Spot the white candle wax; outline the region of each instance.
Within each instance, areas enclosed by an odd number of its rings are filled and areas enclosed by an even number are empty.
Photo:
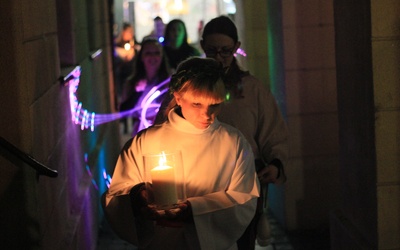
[[[174,169],[169,166],[157,166],[151,170],[152,183],[152,187],[154,196],[155,204],[159,206],[177,204],[177,192],[175,182],[175,176]]]

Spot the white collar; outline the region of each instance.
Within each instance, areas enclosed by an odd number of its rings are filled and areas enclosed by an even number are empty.
[[[195,127],[195,126],[185,119],[176,113],[176,108],[171,110],[170,109],[168,116],[169,123],[170,123],[172,127],[180,131],[192,134],[201,134],[210,132],[215,130],[220,124],[216,117],[214,121],[209,127],[208,127],[204,129],[200,129]]]

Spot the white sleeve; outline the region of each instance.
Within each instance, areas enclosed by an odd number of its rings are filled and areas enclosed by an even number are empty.
[[[188,198],[192,206],[194,220],[200,244],[202,249],[227,249],[234,245],[243,233],[254,216],[256,210],[257,198],[259,195],[259,184],[255,174],[254,159],[250,145],[246,142],[239,147],[245,147],[239,149],[239,155],[234,173],[231,178],[231,182],[227,190],[212,193],[199,197]]]

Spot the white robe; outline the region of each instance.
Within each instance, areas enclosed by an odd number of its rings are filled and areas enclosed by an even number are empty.
[[[252,147],[254,155],[256,159],[261,159],[266,163],[270,163],[274,158],[279,159],[285,168],[288,161],[288,137],[287,126],[275,99],[270,90],[264,86],[258,79],[251,75],[242,78],[243,98],[232,97],[229,101],[225,102],[223,107],[218,117],[221,122],[226,123],[240,130]],[[276,183],[283,183],[287,178],[282,174]]]
[[[213,124],[204,130],[198,129],[171,110],[167,122],[142,131],[126,144],[119,157],[114,171],[111,185],[105,196],[105,208],[106,216],[114,229],[123,238],[145,249],[203,249],[207,250],[236,249],[236,241],[242,234],[254,216],[259,189],[259,184],[255,174],[254,158],[251,147],[242,134],[236,129],[215,119]],[[134,185],[144,182],[143,175],[144,169],[142,155],[147,154],[179,150],[182,154],[186,187],[186,193],[192,207],[194,223],[186,223],[183,228],[171,228],[155,226],[148,221],[144,222],[134,218],[130,213],[130,208],[121,208],[130,205],[127,196]],[[126,219],[117,218],[119,213],[127,213]],[[126,202],[117,202],[118,198]],[[113,223],[119,219],[119,223]]]

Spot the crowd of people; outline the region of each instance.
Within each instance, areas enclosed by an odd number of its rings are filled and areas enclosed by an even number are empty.
[[[140,107],[141,102],[146,95],[156,86],[169,78],[176,69],[179,63],[192,56],[200,56],[201,54],[196,48],[188,43],[188,36],[185,24],[181,19],[173,19],[165,25],[160,17],[157,16],[154,20],[154,28],[149,35],[145,36],[140,43],[135,41],[134,30],[131,24],[127,23],[123,23],[121,32],[114,42],[115,46],[114,73],[116,108],[120,111],[132,110],[136,107]],[[155,116],[151,111],[143,118],[138,110],[131,113],[128,118],[124,118],[121,120],[124,127],[124,133],[130,133],[133,135],[147,126],[143,124],[153,124]],[[132,123],[128,123],[126,119],[132,119]]]
[[[126,82],[128,89],[123,99],[123,109],[128,109],[141,102],[144,93],[157,83],[171,76],[169,83],[164,86],[168,88],[167,94],[160,98],[161,105],[154,121],[154,126],[143,128],[128,141],[122,150],[115,168],[111,185],[104,197],[104,206],[106,217],[119,236],[144,249],[255,249],[256,240],[261,245],[269,245],[271,237],[266,216],[268,184],[283,184],[287,180],[284,169],[288,159],[287,130],[286,123],[271,92],[260,80],[241,68],[235,56],[235,52],[241,45],[235,23],[228,16],[219,16],[206,23],[202,31],[200,44],[206,58],[199,57],[200,52],[188,45],[185,24],[180,20],[173,20],[165,26],[165,44],[160,43],[158,38],[144,38],[136,57],[134,71]],[[182,153],[186,191],[186,200],[172,208],[161,212],[150,205],[151,190],[146,183],[143,155],[163,151],[178,151]],[[127,212],[131,214],[132,223],[128,223],[121,216]],[[182,54],[178,51],[182,47]]]

